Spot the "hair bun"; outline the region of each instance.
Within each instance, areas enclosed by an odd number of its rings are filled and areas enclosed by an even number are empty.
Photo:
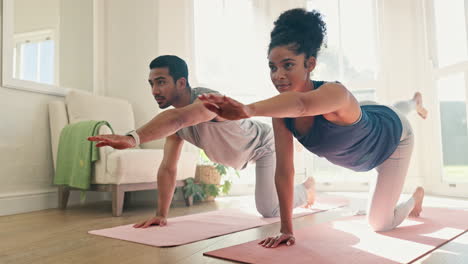
[[[271,38],[269,49],[270,51],[273,47],[281,45],[294,44],[298,45],[296,52],[299,53],[305,53],[307,57],[312,56],[316,57],[326,34],[326,25],[322,18],[322,16],[317,10],[308,11],[302,8],[297,8],[284,11],[274,23],[274,28],[270,34]]]
[[[307,22],[307,17],[309,12],[305,11],[307,10],[296,8],[298,9],[293,9],[286,11],[280,15],[280,16],[274,23],[275,27],[281,27],[285,29],[287,28],[295,30],[300,30],[304,31],[308,29]]]

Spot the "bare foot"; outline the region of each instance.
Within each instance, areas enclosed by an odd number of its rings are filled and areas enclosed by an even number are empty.
[[[413,99],[416,103],[416,110],[419,116],[420,115],[424,120],[425,118],[426,120],[428,113],[427,109],[423,106],[422,100],[422,96],[420,92],[416,92],[414,95]]]
[[[409,216],[414,217],[418,217],[420,214],[422,210],[422,206],[424,195],[424,189],[421,187],[417,187],[414,193],[413,192],[413,197],[415,201],[415,205],[413,209],[410,213]]]
[[[316,195],[315,186],[315,181],[313,177],[309,177],[302,183],[306,189],[307,193],[307,203],[302,207],[307,208],[309,208],[314,204],[315,200],[315,193]]]

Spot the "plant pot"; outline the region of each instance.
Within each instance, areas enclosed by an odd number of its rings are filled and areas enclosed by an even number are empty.
[[[208,165],[197,165],[196,169],[195,180],[197,182],[202,182],[206,184],[212,184],[219,185],[221,180],[221,176],[214,166]]]
[[[215,200],[215,196],[206,196],[204,200],[202,201],[207,202],[214,201]]]
[[[213,184],[219,186],[221,180],[221,176],[215,166],[209,165],[197,165],[196,169],[195,180],[197,182],[201,182],[207,184]],[[215,200],[215,196],[209,196],[207,195],[204,200],[205,201],[213,201]]]

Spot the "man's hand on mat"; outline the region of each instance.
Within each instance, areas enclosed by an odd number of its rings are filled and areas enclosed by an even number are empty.
[[[99,142],[95,145],[98,147],[108,146],[112,147],[116,149],[122,149],[133,148],[136,143],[132,136],[116,135],[109,134],[107,135],[101,135],[89,137],[88,138],[89,141],[92,141]]]
[[[221,117],[230,120],[237,120],[251,117],[253,111],[250,106],[241,103],[231,98],[224,96],[220,95],[208,94],[203,94],[198,97],[203,103],[206,108]]]
[[[273,248],[277,247],[279,244],[284,243],[288,246],[292,245],[295,243],[295,239],[293,235],[294,234],[284,234],[282,233],[274,237],[269,237],[259,242],[258,244],[262,245],[264,247],[271,248],[269,247]]]
[[[146,221],[144,221],[140,223],[135,224],[133,227],[136,228],[146,228],[153,225],[165,226],[167,223],[167,219],[164,217],[156,216],[158,217],[154,217]]]

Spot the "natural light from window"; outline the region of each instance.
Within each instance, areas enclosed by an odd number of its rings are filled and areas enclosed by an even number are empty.
[[[443,67],[452,64],[467,60],[467,42],[465,12],[465,0],[452,0],[448,2],[443,0],[434,0],[435,29],[437,53],[439,67]]]
[[[272,17],[269,11],[249,0],[212,0],[208,1],[194,1],[195,74],[200,85],[217,90],[246,103],[266,98],[277,94],[270,80],[267,58],[267,49],[273,22],[277,17]],[[339,81],[347,86],[359,100],[375,100],[375,91],[378,87],[377,81],[378,63],[376,57],[377,41],[375,11],[375,0],[360,0],[352,1],[334,0],[310,0],[305,2],[307,10],[318,9],[324,16],[328,33],[327,48],[323,48],[318,57],[318,64],[311,77],[316,80]],[[333,182],[356,181],[368,182],[368,177],[375,175],[374,171],[363,173],[355,173],[332,164],[306,151],[295,154],[296,174],[303,176],[314,176],[319,181]],[[246,170],[242,171],[237,183],[254,184],[255,166],[249,166]],[[300,167],[299,164],[312,167]],[[270,122],[269,118],[261,121]]]

